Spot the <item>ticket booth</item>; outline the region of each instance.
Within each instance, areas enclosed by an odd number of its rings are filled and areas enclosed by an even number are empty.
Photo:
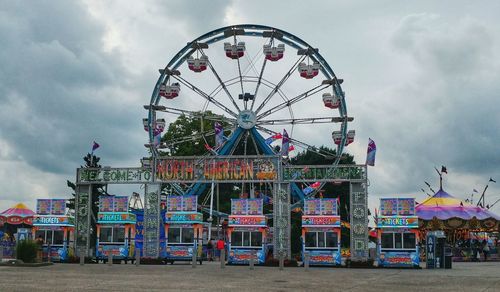
[[[340,246],[341,226],[340,216],[338,214],[338,199],[304,199],[304,212],[302,218],[302,260],[305,261],[307,255],[309,258],[309,264],[320,266],[337,266],[341,265],[342,261]]]
[[[249,264],[251,258],[253,258],[255,264],[262,264],[265,262],[266,248],[266,239],[268,231],[266,223],[266,219],[263,213],[263,199],[231,199],[231,214],[229,217],[227,232],[228,244],[228,264]]]
[[[419,241],[418,224],[418,218],[415,214],[415,200],[412,198],[385,198],[380,200],[380,216],[376,215],[377,236],[378,240],[377,249],[378,267],[400,267],[415,268],[419,267],[420,262],[418,242]]]
[[[33,224],[32,233],[34,240],[41,237],[43,241],[42,254],[43,258],[50,258],[51,261],[56,262],[62,262],[67,261],[74,238],[74,217],[70,216],[66,214],[66,199],[37,199],[37,212],[33,218]]]
[[[106,262],[111,254],[114,260],[133,260],[135,255],[135,243],[133,239],[135,238],[136,215],[128,210],[128,197],[124,196],[101,196],[99,199],[99,209],[97,221],[96,259]]]
[[[193,256],[194,251],[197,255],[197,259],[201,265],[204,258],[203,247],[203,217],[201,213],[197,212],[197,196],[193,195],[185,196],[167,196],[167,211],[165,215],[164,227],[165,231],[165,247],[162,253],[163,258],[168,262],[172,264],[176,261],[191,261]]]

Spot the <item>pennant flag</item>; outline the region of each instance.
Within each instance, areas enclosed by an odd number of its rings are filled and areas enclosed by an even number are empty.
[[[206,144],[204,145],[206,149],[210,151],[211,150],[212,150],[211,146],[208,144]]]
[[[268,137],[270,138],[265,139],[265,143],[268,145],[272,144],[273,141],[274,143],[274,141],[273,137]]]
[[[215,147],[218,148],[224,143],[224,133],[222,124],[218,123],[220,122],[215,122]]]
[[[100,147],[100,146],[97,142],[93,141],[92,152]]]
[[[289,148],[289,138],[288,134],[284,128],[283,132],[282,141],[281,155],[284,156],[288,156]]]
[[[490,177],[489,182],[491,182],[495,183],[497,182]]]
[[[442,166],[441,171],[441,173],[444,173],[449,174],[447,172],[447,168],[444,166]]]
[[[295,146],[291,145],[288,150],[288,151],[292,151],[296,149],[293,147]]]
[[[283,137],[281,133],[277,133],[271,137],[276,140],[278,139],[282,139],[282,137]]]
[[[369,139],[369,140],[367,152],[366,165],[373,166],[375,165],[376,147],[376,145],[374,141],[370,138]]]

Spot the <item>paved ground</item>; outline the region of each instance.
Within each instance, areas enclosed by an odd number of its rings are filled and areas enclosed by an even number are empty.
[[[82,266],[75,264],[56,264],[52,266],[34,268],[20,267],[0,267],[0,291],[71,291],[75,290],[98,291],[159,291],[163,290],[242,291],[384,291],[455,291],[500,291],[500,261],[489,263],[454,263],[453,270],[428,270],[376,269],[314,268],[306,271],[302,268],[287,268],[283,271],[273,267],[255,267],[254,271],[242,266],[228,266],[222,271],[218,263],[206,263],[193,269],[190,264],[155,266],[114,265],[110,267],[104,264]]]

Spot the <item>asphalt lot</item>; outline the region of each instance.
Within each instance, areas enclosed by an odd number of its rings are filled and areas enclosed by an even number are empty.
[[[94,264],[82,266],[75,264],[56,264],[44,267],[0,267],[0,291],[134,291],[196,290],[203,291],[374,291],[500,291],[500,262],[476,263],[455,263],[452,270],[373,269],[319,268],[310,268],[308,272],[301,268],[286,268],[282,271],[275,267],[263,267],[257,266],[251,271],[248,266],[227,266],[222,270],[219,263],[211,262],[192,268],[190,264],[159,265],[142,265],[138,267],[131,265],[118,265]]]

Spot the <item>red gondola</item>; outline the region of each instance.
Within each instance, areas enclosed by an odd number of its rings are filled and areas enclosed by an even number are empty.
[[[298,67],[298,71],[299,71],[301,77],[308,79],[311,79],[318,75],[320,67],[320,64],[317,62],[315,62],[311,65],[309,65],[305,63],[300,63]]]
[[[226,53],[226,56],[232,59],[237,59],[243,56],[244,56],[245,47],[245,43],[243,42],[237,42],[239,43],[232,45],[234,44],[228,43],[224,43],[224,49]]]
[[[199,58],[193,58],[192,56],[188,57],[187,61],[188,67],[191,70],[198,73],[203,71],[207,69],[208,57],[205,55],[204,55]]]
[[[161,84],[160,86],[160,90],[159,95],[168,99],[172,99],[178,96],[180,91],[180,87],[179,83],[172,83],[171,85]]]
[[[325,107],[332,108],[330,109],[335,109],[339,107],[340,105],[340,98],[335,93],[335,91],[333,95],[329,93],[324,93],[322,96]]]
[[[349,145],[350,144],[354,141],[355,134],[355,130],[349,130],[347,134],[347,138],[345,146]]]
[[[276,47],[271,47],[271,45],[264,45],[263,48],[263,52],[265,56],[266,59],[272,61],[277,61],[283,58],[284,54],[285,48],[284,44],[280,44]]]

